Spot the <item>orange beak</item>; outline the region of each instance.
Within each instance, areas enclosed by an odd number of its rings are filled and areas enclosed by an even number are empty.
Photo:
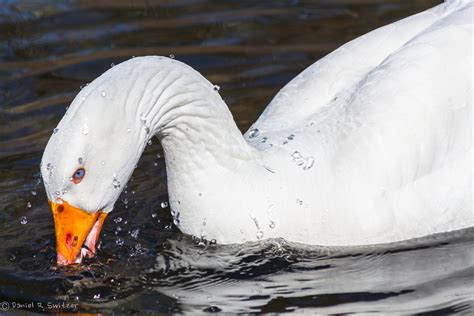
[[[96,252],[95,246],[98,239],[101,228],[106,217],[107,213],[100,211],[92,214],[70,205],[65,201],[61,204],[57,204],[53,202],[49,201],[51,206],[55,225],[56,244],[57,256],[57,263],[60,265],[66,265],[81,262],[84,256],[92,257]]]

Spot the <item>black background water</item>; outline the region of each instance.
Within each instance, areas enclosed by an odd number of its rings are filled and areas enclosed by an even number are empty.
[[[131,181],[104,226],[99,256],[78,267],[58,268],[55,263],[54,227],[40,178],[38,165],[46,142],[70,102],[83,84],[91,81],[111,66],[135,55],[170,55],[191,65],[221,87],[220,93],[228,104],[240,128],[246,130],[278,90],[304,68],[345,42],[375,28],[435,5],[438,1],[394,1],[364,0],[255,2],[153,1],[43,1],[21,1],[3,0],[0,9],[0,308],[15,307],[36,312],[71,311],[175,312],[188,311],[272,312],[299,311],[326,313],[372,312],[415,313],[471,313],[474,299],[474,236],[473,231],[380,249],[324,249],[291,244],[279,239],[236,246],[202,245],[183,235],[173,226],[169,208],[160,206],[166,199],[166,176],[158,142],[148,147]]]

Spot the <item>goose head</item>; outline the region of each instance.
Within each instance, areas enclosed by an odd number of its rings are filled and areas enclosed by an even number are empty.
[[[142,93],[144,91],[130,91],[129,75],[137,62],[128,62],[114,67],[82,89],[73,101],[51,136],[44,151],[41,164],[41,172],[49,202],[51,206],[55,225],[57,260],[58,264],[63,265],[78,263],[86,256],[94,256],[96,249],[96,243],[103,223],[108,213],[112,211],[115,203],[131,175],[148,140],[153,134],[146,119],[134,111],[127,113],[130,109],[126,106],[126,102],[138,102],[134,92]]]

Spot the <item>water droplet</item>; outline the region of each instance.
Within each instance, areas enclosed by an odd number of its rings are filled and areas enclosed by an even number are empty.
[[[125,198],[121,201],[125,204],[123,205],[127,205],[128,204],[128,200],[129,199]]]
[[[202,240],[200,240],[197,245],[199,247],[205,247],[206,245],[204,241]]]
[[[99,299],[101,296],[101,294],[96,294],[92,297],[95,299]]]
[[[302,166],[303,168],[303,170],[307,170],[311,168],[314,164],[314,158],[312,157],[304,157],[297,151],[296,151],[290,156],[292,157],[292,161],[296,163],[297,166]]]
[[[130,232],[131,238],[132,236],[135,240],[138,236],[139,232],[139,228],[135,229]]]
[[[62,191],[62,195],[64,195],[68,192],[67,189],[63,189]]]
[[[314,159],[313,157],[309,157],[307,158],[306,159],[306,163],[304,167],[303,166],[303,170],[307,170],[311,168],[314,164]]]
[[[30,202],[28,202],[27,205],[28,208],[31,208],[32,206]]]
[[[58,128],[54,128],[53,130],[53,134],[56,134],[58,132]]]
[[[129,128],[127,128],[127,133],[130,133],[131,131],[131,129]]]
[[[118,223],[122,222],[122,218],[120,217],[118,217],[114,219],[114,223]]]
[[[28,222],[26,217],[24,216],[22,216],[20,222],[22,225],[28,224],[26,223]]]
[[[152,145],[152,141],[150,138],[147,143],[148,146]]]
[[[83,158],[81,157],[78,158],[78,163],[81,164],[83,163]]]
[[[156,156],[158,159],[162,157],[161,156],[158,152],[158,154],[156,154]]]
[[[157,162],[154,162],[154,165],[155,167],[159,165],[158,164]]]
[[[174,225],[177,226],[178,226],[180,222],[178,218],[174,218],[173,221]]]
[[[267,141],[267,137],[263,137],[261,140],[261,143],[265,143]]]
[[[288,136],[287,139],[289,140],[293,140],[295,136],[296,135],[292,134]]]
[[[302,158],[301,154],[297,151],[296,151],[292,154],[292,158],[295,159],[297,159]]]
[[[296,202],[298,205],[302,205],[303,203],[303,201],[298,198],[297,197]]]
[[[158,213],[152,213],[151,217],[152,215],[152,218],[156,218],[157,214]]]
[[[82,131],[82,133],[83,135],[87,135],[89,131],[88,129],[88,125],[86,124],[84,124]]]
[[[162,201],[164,202],[161,202],[161,208],[163,208],[163,209],[167,207],[168,207],[168,203],[166,201]]]
[[[34,196],[38,195],[37,194],[37,192],[33,190],[32,192],[31,190],[31,194]]]
[[[115,178],[114,178],[112,183],[114,188],[116,188],[116,189],[121,187],[121,183]]]
[[[169,58],[174,59],[175,57],[175,55],[174,54],[171,54],[170,53]]]
[[[104,91],[102,91],[101,94],[102,97],[106,97],[106,92]]]
[[[272,230],[273,229],[276,227],[276,223],[274,221],[270,221],[269,226]]]
[[[105,161],[101,161],[101,164],[104,165],[105,165]]]
[[[259,240],[263,238],[264,234],[262,230],[258,230],[256,236],[258,240],[259,238]]]
[[[214,91],[219,91],[220,90],[220,86],[218,85],[214,85],[213,87]]]
[[[216,245],[217,243],[216,239],[211,239],[210,244],[211,245]]]
[[[115,65],[113,62],[112,62],[110,65],[112,69]]]
[[[251,128],[248,135],[249,138],[254,138],[258,136],[259,132],[258,128]]]
[[[60,196],[61,194],[62,193],[58,190],[57,192],[56,190],[54,194],[57,196]]]

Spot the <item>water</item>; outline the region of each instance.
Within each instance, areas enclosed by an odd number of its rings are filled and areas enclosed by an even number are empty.
[[[179,1],[156,6],[153,1],[135,1],[130,6],[124,1],[46,1],[38,2],[8,0],[0,6],[0,306],[4,309],[3,301],[28,311],[134,312],[268,312],[301,311],[337,314],[355,312],[466,314],[473,313],[474,289],[474,234],[472,230],[428,240],[394,245],[385,248],[351,249],[329,249],[292,244],[281,240],[270,240],[231,246],[217,245],[182,235],[173,224],[173,218],[167,204],[162,208],[162,202],[167,201],[165,167],[159,142],[148,146],[130,182],[104,225],[99,244],[99,255],[80,266],[60,268],[55,265],[54,226],[39,173],[39,163],[45,144],[72,99],[82,87],[113,65],[133,56],[152,54],[172,55],[198,69],[214,84],[220,87],[219,92],[228,103],[241,130],[248,129],[273,95],[301,70],[339,45],[369,30],[434,5],[437,1],[362,1],[348,0],[315,2],[303,5],[297,1],[280,2],[269,7],[268,3]]]

